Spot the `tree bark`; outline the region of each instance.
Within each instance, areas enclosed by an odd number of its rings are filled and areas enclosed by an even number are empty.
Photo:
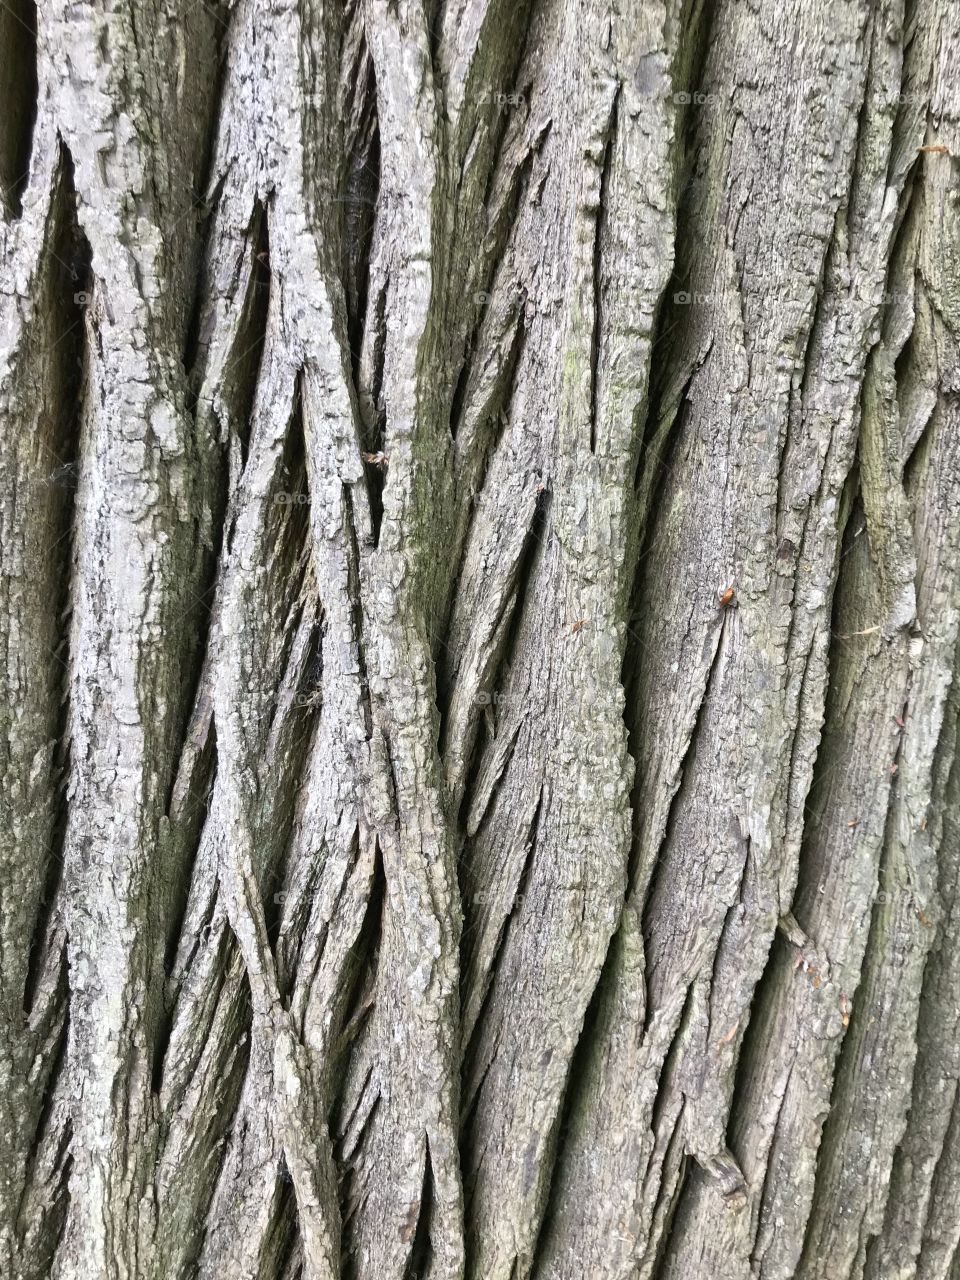
[[[960,5],[944,0],[178,0],[11,0],[0,9],[0,176],[3,186],[0,403],[0,1268],[25,1280],[960,1280],[960,272]]]

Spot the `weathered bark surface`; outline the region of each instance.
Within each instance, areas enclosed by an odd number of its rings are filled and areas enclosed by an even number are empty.
[[[581,1280],[960,1280],[960,252],[960,7],[952,0],[312,0],[123,0],[117,5],[12,0],[0,8],[2,287],[0,294],[0,1270],[19,1280]]]

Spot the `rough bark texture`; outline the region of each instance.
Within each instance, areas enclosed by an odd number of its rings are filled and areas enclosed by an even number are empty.
[[[0,540],[0,1271],[31,1280],[960,1280],[960,307],[960,5],[952,0],[440,0],[5,0],[0,11]]]

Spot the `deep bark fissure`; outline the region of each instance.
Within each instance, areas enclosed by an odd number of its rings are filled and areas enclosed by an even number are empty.
[[[22,212],[22,199],[27,187],[38,92],[37,61],[37,6],[34,0],[10,0],[0,15],[0,99],[4,103],[3,122],[0,126],[0,179],[3,212],[18,218]]]
[[[337,1052],[341,1057],[355,1037],[362,1031],[364,1023],[373,1006],[375,983],[383,925],[383,917],[386,883],[381,852],[377,842],[371,888],[358,938],[352,949],[355,959],[355,971],[344,1001],[342,1020],[343,1030]]]
[[[425,1141],[425,1151],[423,1185],[419,1200],[416,1205],[416,1216],[404,1280],[422,1280],[427,1275],[431,1248],[430,1241],[430,1226],[434,1191],[429,1142],[428,1137]]]
[[[208,711],[195,765],[190,774],[186,793],[178,796],[177,814],[178,822],[186,825],[183,840],[187,851],[179,883],[171,885],[171,905],[164,961],[164,971],[169,979],[180,946],[194,867],[198,856],[202,830],[210,815],[209,803],[217,768],[216,733],[212,714]],[[212,915],[216,903],[211,898],[206,924]],[[180,781],[179,776],[174,783],[175,792]],[[192,954],[186,962],[188,968],[192,958]],[[174,806],[170,804],[168,814]]]
[[[342,214],[343,220],[342,242],[344,255],[341,270],[347,310],[347,331],[354,385],[359,387],[361,352],[365,334],[369,296],[371,253],[376,222],[380,180],[380,146],[376,107],[376,79],[366,48],[363,44],[357,58],[359,110],[354,106],[358,119],[350,142],[343,174]],[[366,63],[366,79],[361,70]],[[369,441],[372,452],[376,442]]]
[[[593,292],[593,320],[590,355],[590,405],[589,412],[591,453],[596,453],[597,410],[600,351],[604,320],[603,290],[610,285],[603,280],[603,260],[604,216],[608,204],[611,156],[618,125],[618,115],[622,85],[617,85],[598,167],[599,175],[599,198],[595,219],[592,278]]]
[[[522,907],[535,852],[544,794],[541,789],[527,833],[525,852],[515,890],[500,923],[492,956],[483,976],[484,990],[467,1043],[462,1042],[461,1059],[462,1064],[472,1061],[484,1033],[484,1016],[495,988],[500,963],[504,954],[511,926]],[[466,1120],[462,1127],[465,1141],[469,1130],[469,1118],[473,1113],[482,1082],[482,1078],[471,1089],[464,1085],[461,1096],[466,1099],[463,1109]],[[464,950],[469,939],[468,926],[463,931],[461,943]],[[469,1159],[464,1156],[464,1164],[470,1164]]]
[[[661,851],[669,844],[676,814],[682,804],[685,781],[696,757],[698,743],[714,691],[717,669],[722,654],[723,630],[726,624],[726,616],[721,610],[718,614],[712,655],[701,697],[697,707],[685,750],[677,769],[677,778],[660,841]],[[663,864],[662,857],[658,855],[648,873],[646,881],[642,888],[642,917],[641,934],[648,943],[653,936],[656,908]],[[649,1030],[649,1020],[659,1005],[652,997],[651,984],[655,966],[648,955],[646,974],[647,991],[645,1032]]]
[[[72,160],[67,149],[61,146],[57,204],[54,214],[56,229],[51,251],[56,320],[51,330],[51,351],[56,353],[58,365],[51,379],[55,424],[51,440],[42,441],[48,472],[36,481],[42,499],[44,490],[58,507],[50,523],[48,555],[57,567],[53,610],[61,621],[70,616],[70,563],[72,558],[77,479],[81,464],[81,420],[85,383],[85,314],[90,278],[91,249],[77,224]],[[54,764],[55,812],[45,867],[41,867],[42,887],[38,912],[31,926],[22,1002],[25,1015],[31,1014],[44,957],[48,930],[56,905],[62,873],[66,822],[66,778],[69,768],[68,700],[69,642],[65,636],[52,656],[60,670]]]

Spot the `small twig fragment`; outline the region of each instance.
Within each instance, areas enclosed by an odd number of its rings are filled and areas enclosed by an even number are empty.
[[[802,950],[808,943],[808,938],[792,913],[788,911],[778,920],[778,927],[781,932],[789,941]]]
[[[738,1018],[717,1042],[717,1048],[718,1050],[729,1044],[733,1039],[739,1027],[739,1020]]]

